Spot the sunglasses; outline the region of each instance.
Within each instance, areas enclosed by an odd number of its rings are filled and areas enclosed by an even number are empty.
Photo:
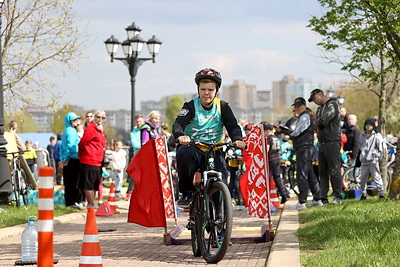
[[[105,120],[106,118],[107,117],[96,116],[97,119],[100,119]]]
[[[93,115],[88,115],[85,117],[93,117]]]

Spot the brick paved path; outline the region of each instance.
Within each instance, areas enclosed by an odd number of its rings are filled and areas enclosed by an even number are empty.
[[[113,229],[117,231],[105,232],[99,232],[103,262],[103,266],[158,266],[207,266],[202,257],[193,257],[190,241],[180,245],[166,246],[163,241],[164,228],[148,228],[127,222],[128,202],[119,201],[118,206],[121,214],[105,217],[96,217],[99,231]],[[75,214],[75,219],[54,225],[54,257],[60,261],[56,266],[78,266],[85,224],[85,211],[81,211],[80,214]],[[229,247],[228,251],[224,258],[217,266],[264,266],[271,246],[271,242],[261,243],[234,241],[233,246]],[[262,224],[267,221],[248,216],[245,210],[234,209],[234,230],[233,237],[246,234],[253,236],[260,236]],[[20,235],[15,233],[12,237],[0,237],[0,266],[13,266],[16,260],[21,260]],[[178,217],[178,222],[186,225],[188,213],[183,211]],[[273,228],[276,229],[279,220],[280,212],[272,215]],[[5,234],[13,232],[6,228],[1,230]],[[172,228],[174,221],[168,219],[168,225]],[[178,238],[183,238],[185,233]],[[62,217],[68,218],[68,215]]]

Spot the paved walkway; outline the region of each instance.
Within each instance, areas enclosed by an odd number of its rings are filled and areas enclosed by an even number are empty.
[[[108,217],[96,217],[99,231],[99,236],[101,247],[103,266],[158,266],[207,266],[202,258],[193,256],[190,242],[185,242],[181,245],[174,245],[166,246],[163,240],[164,228],[148,228],[127,222],[127,215],[129,202],[121,200],[117,202],[119,214]],[[283,211],[274,212],[271,217],[274,229],[278,229],[274,242],[257,243],[246,241],[234,241],[224,258],[217,266],[272,266],[299,266],[299,254],[297,237],[295,235],[298,226],[297,219],[297,211],[289,210],[289,206],[295,204],[294,200],[288,202]],[[86,210],[54,218],[54,258],[60,260],[56,266],[78,266],[86,218]],[[20,234],[26,226],[21,225],[0,230],[0,266],[13,266],[16,261],[21,259]],[[234,226],[233,237],[256,236],[261,236],[261,226],[269,221],[248,216],[245,209],[234,208]],[[178,222],[186,225],[188,213],[184,211],[178,215]],[[178,238],[184,239],[190,234],[184,231]],[[169,230],[174,226],[174,220],[168,219]]]

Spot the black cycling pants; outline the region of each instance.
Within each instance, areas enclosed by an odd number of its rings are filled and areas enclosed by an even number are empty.
[[[196,172],[201,168],[202,172],[205,168],[206,153],[193,146],[182,145],[177,148],[176,154],[177,168],[179,180],[179,190],[183,196],[188,196],[192,194],[195,190],[193,183],[193,179]],[[216,171],[222,172],[223,181],[226,185],[227,181],[227,172],[226,165],[224,157],[224,152],[221,150],[216,150],[215,155],[214,162]]]

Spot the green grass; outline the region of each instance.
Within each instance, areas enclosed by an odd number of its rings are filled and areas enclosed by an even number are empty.
[[[391,200],[380,200],[375,197],[372,197],[365,201],[355,200],[344,200],[342,205],[326,205],[321,207],[308,209],[300,212],[299,215],[301,226],[298,232],[300,242],[301,258],[301,265],[307,266],[399,266],[400,262],[400,202]]]
[[[4,211],[0,213],[0,228],[3,228],[17,225],[27,223],[28,217],[31,216],[38,216],[38,205],[31,205],[29,206],[23,206],[19,207],[11,206],[0,206]],[[54,217],[62,215],[79,211],[79,210],[69,207],[62,206],[56,205],[54,208]]]

